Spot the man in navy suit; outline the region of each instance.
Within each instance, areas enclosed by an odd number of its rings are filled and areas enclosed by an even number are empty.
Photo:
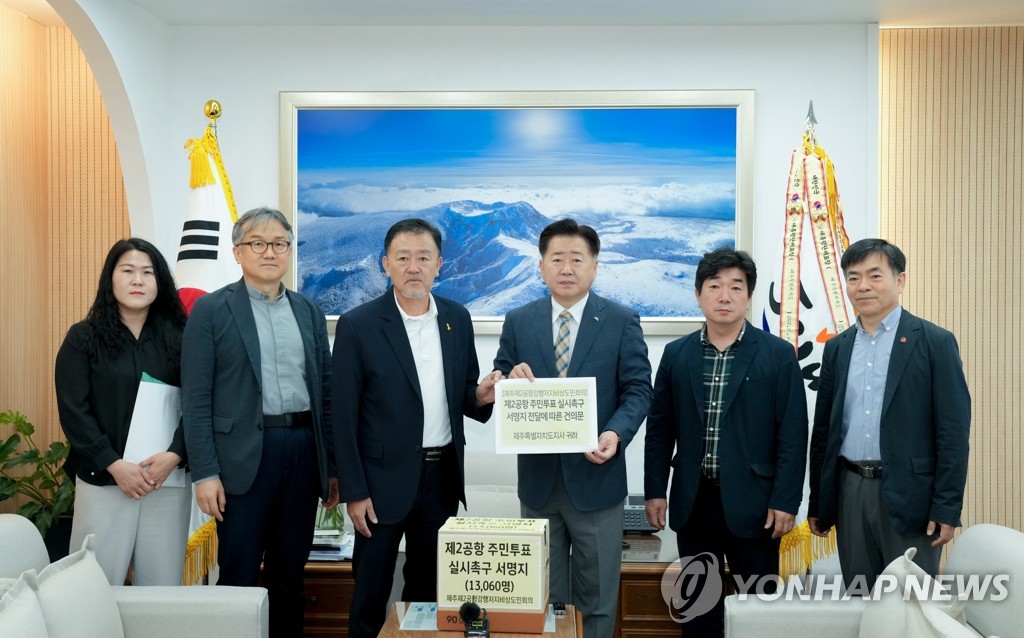
[[[383,295],[348,312],[338,319],[333,353],[334,423],[342,499],[357,532],[353,560],[355,584],[349,619],[349,636],[355,638],[377,636],[384,623],[401,538],[406,536],[403,601],[436,601],[438,530],[457,510],[464,497],[464,415],[482,422],[490,418],[494,395],[494,384],[501,374],[491,373],[478,383],[479,367],[469,311],[452,301],[429,293],[442,264],[440,231],[422,219],[405,219],[392,226],[385,236],[382,265],[392,284]]]
[[[803,491],[808,432],[806,395],[794,347],[781,339],[753,327],[745,318],[756,283],[756,266],[748,253],[730,248],[720,248],[704,255],[695,272],[695,294],[706,321],[702,329],[670,343],[665,349],[656,378],[654,402],[648,419],[645,443],[645,491],[647,520],[660,530],[667,524],[675,531],[681,559],[708,552],[714,556],[721,576],[726,556],[731,574],[747,582],[752,578],[778,574],[779,539],[793,528]],[[722,637],[724,608],[720,599],[713,610],[686,623],[683,635]],[[665,499],[670,469],[674,467],[670,502]]]
[[[583,454],[525,454],[518,456],[518,489],[522,516],[550,520],[550,596],[554,602],[570,602],[583,612],[584,634],[589,638],[610,638],[614,632],[620,572],[623,502],[628,492],[624,451],[644,420],[651,401],[650,365],[638,314],[590,291],[597,272],[600,241],[594,229],[564,218],[547,226],[539,237],[540,273],[552,294],[507,313],[493,367],[510,378],[563,377],[596,377],[598,448]],[[569,567],[570,547],[572,552],[571,593]]]
[[[217,518],[219,585],[256,586],[261,560],[271,601],[270,632],[273,636],[302,636],[304,601],[302,594],[304,568],[311,546],[318,495],[329,509],[339,503],[331,423],[329,348],[324,314],[310,299],[286,289],[281,282],[288,267],[293,236],[291,226],[279,211],[262,207],[243,214],[233,227],[234,255],[242,267],[243,279],[197,299],[186,327],[182,345],[182,405],[184,432],[198,504],[204,513]]]
[[[863,239],[848,247],[841,260],[849,297],[858,314],[857,324],[828,341],[824,349],[811,444],[809,522],[813,533],[824,536],[835,524],[841,566],[847,587],[869,588],[887,564],[913,546],[918,549],[913,561],[931,574],[937,574],[942,545],[948,543],[960,521],[968,463],[971,402],[955,335],[910,313],[898,303],[906,282],[906,259],[900,248],[881,239]]]

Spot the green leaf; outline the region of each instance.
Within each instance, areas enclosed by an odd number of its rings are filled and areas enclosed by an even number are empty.
[[[13,421],[17,432],[27,437],[35,433],[35,427],[20,413],[15,413]]]
[[[39,512],[44,508],[38,502],[30,502],[23,505],[19,508],[17,513],[34,521]]]
[[[17,482],[9,477],[4,476],[0,478],[0,501],[3,501],[13,497],[17,492]]]
[[[0,447],[0,461],[7,459],[18,447],[20,445],[21,439],[18,434],[12,434]]]
[[[34,522],[41,535],[45,535],[47,531],[54,521],[54,515],[49,511],[43,510],[35,518]]]
[[[5,469],[22,465],[37,464],[40,458],[39,450],[33,448],[24,451],[8,460],[4,465]]]
[[[67,456],[68,453],[66,449],[54,449],[52,445],[51,448],[44,453],[42,457],[43,462],[50,466],[59,466]]]

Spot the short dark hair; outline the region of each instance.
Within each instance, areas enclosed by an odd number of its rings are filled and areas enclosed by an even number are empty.
[[[293,228],[284,215],[279,210],[267,207],[259,207],[249,210],[241,215],[232,227],[232,244],[237,247],[242,241],[244,237],[253,227],[274,221],[278,222],[288,234],[290,242],[294,240]]]
[[[844,253],[841,260],[841,267],[844,273],[853,265],[861,263],[872,255],[876,254],[884,256],[893,272],[895,277],[906,270],[906,257],[899,247],[883,239],[877,238],[866,238],[851,244]]]
[[[581,225],[571,218],[565,218],[551,223],[541,231],[538,246],[542,258],[546,253],[551,239],[556,236],[577,236],[583,238],[588,245],[592,257],[597,257],[600,250],[600,240],[595,229],[586,225]]]
[[[731,268],[738,268],[744,273],[748,288],[748,296],[752,295],[756,285],[757,275],[756,265],[749,253],[728,246],[724,246],[704,254],[697,267],[695,278],[695,288],[699,294],[702,290],[703,283],[708,279],[713,277],[723,270]]]
[[[384,252],[386,254],[395,236],[401,233],[420,234],[425,233],[429,233],[433,239],[437,247],[439,256],[441,254],[442,246],[442,237],[438,228],[426,220],[418,218],[407,218],[397,222],[387,231],[384,242]]]

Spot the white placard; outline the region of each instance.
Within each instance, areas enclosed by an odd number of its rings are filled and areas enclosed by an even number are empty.
[[[534,381],[523,379],[505,379],[496,385],[495,404],[495,451],[500,454],[530,454],[587,452],[596,449],[598,444],[596,395],[596,379],[592,377],[571,377],[567,378],[539,378]]]

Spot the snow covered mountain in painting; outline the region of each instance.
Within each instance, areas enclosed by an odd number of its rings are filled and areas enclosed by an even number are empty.
[[[406,211],[327,216],[301,211],[297,221],[299,290],[312,298],[330,315],[340,314],[382,294],[389,283],[380,264],[386,231],[394,222],[407,217],[421,217],[439,226],[443,237],[443,265],[432,292],[464,304],[474,316],[502,316],[509,310],[548,293],[539,274],[537,240],[542,229],[553,220],[525,202],[481,202],[468,200],[448,202],[413,213]],[[693,275],[701,254],[721,245],[732,245],[736,227],[733,221],[685,216],[634,216],[596,215],[573,217],[596,228],[602,241],[595,291],[649,317],[699,317],[693,293]]]

